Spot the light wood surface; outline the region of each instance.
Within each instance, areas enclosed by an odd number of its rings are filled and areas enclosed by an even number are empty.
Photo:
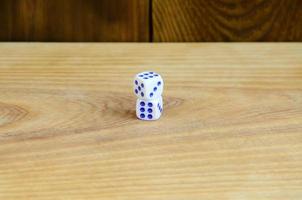
[[[169,199],[173,200],[194,199],[222,199],[243,200],[250,199],[265,200],[302,199],[302,44],[283,44],[120,44],[22,44],[0,43],[0,199],[6,200],[17,199],[149,199]],[[164,99],[165,103],[164,115],[158,122],[143,122],[135,118],[135,97],[132,93],[132,77],[137,73],[145,70],[153,70],[158,72],[164,77],[165,83]]]

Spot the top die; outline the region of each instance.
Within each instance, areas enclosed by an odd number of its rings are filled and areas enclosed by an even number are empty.
[[[158,98],[162,95],[163,91],[163,87],[164,83],[162,77],[157,73],[150,71],[146,72],[142,72],[136,75],[134,79],[134,92],[136,96],[140,99],[149,100],[157,99]]]

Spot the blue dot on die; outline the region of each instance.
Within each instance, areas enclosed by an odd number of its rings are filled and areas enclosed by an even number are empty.
[[[154,76],[158,76],[158,74],[154,74]]]
[[[140,110],[141,112],[145,112],[145,108],[141,107]]]
[[[154,72],[149,72],[149,74],[154,74]]]
[[[144,75],[149,75],[149,73],[144,73]]]
[[[151,99],[154,95],[153,93],[150,93],[150,94]]]
[[[139,85],[138,90],[141,91],[141,87]]]
[[[143,79],[148,79],[148,77],[144,77]]]
[[[145,114],[141,113],[143,114],[140,114],[141,119],[142,118],[145,118]]]
[[[150,108],[148,110],[149,113],[152,113],[153,110]]]
[[[148,116],[149,119],[152,119],[153,117],[150,113]]]
[[[135,79],[135,84],[138,85],[138,81],[136,80]]]
[[[141,87],[144,88],[144,84],[142,82]]]
[[[139,75],[139,77],[143,77],[143,75]]]
[[[162,108],[160,104],[159,105],[159,102],[157,106],[160,111],[161,112],[162,112]]]
[[[142,106],[145,106],[145,103],[144,102],[140,102],[141,107]]]
[[[151,107],[154,105],[150,102],[149,104],[148,102],[148,106]]]
[[[161,81],[160,80],[157,84],[159,87],[161,85]]]
[[[138,94],[138,90],[136,89],[135,88],[135,93]]]
[[[144,97],[144,93],[142,92],[141,91],[141,96]]]
[[[149,78],[153,78],[153,76],[149,76]]]
[[[153,91],[156,92],[157,91],[157,87],[154,87]]]

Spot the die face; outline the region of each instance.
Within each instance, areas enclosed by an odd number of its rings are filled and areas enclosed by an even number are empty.
[[[163,111],[163,104],[162,97],[157,98],[159,99],[153,100],[147,100],[137,99],[136,108],[136,114],[138,118],[142,120],[151,121],[156,120],[160,118]]]
[[[162,78],[159,74],[149,71],[151,72],[143,72],[136,75],[134,81],[134,92],[137,97],[141,99],[148,100],[153,100],[158,98],[162,95],[164,83]]]

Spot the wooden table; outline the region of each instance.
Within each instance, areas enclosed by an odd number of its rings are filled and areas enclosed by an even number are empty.
[[[24,44],[0,43],[0,199],[73,199],[169,199],[173,200],[194,199],[228,199],[232,200],[265,199],[283,200],[288,199],[302,199],[302,44],[283,44],[87,44]],[[162,74],[165,80],[165,110],[162,118],[155,122],[138,121],[135,117],[135,97],[132,92],[132,79],[135,74],[145,70],[153,70]]]

